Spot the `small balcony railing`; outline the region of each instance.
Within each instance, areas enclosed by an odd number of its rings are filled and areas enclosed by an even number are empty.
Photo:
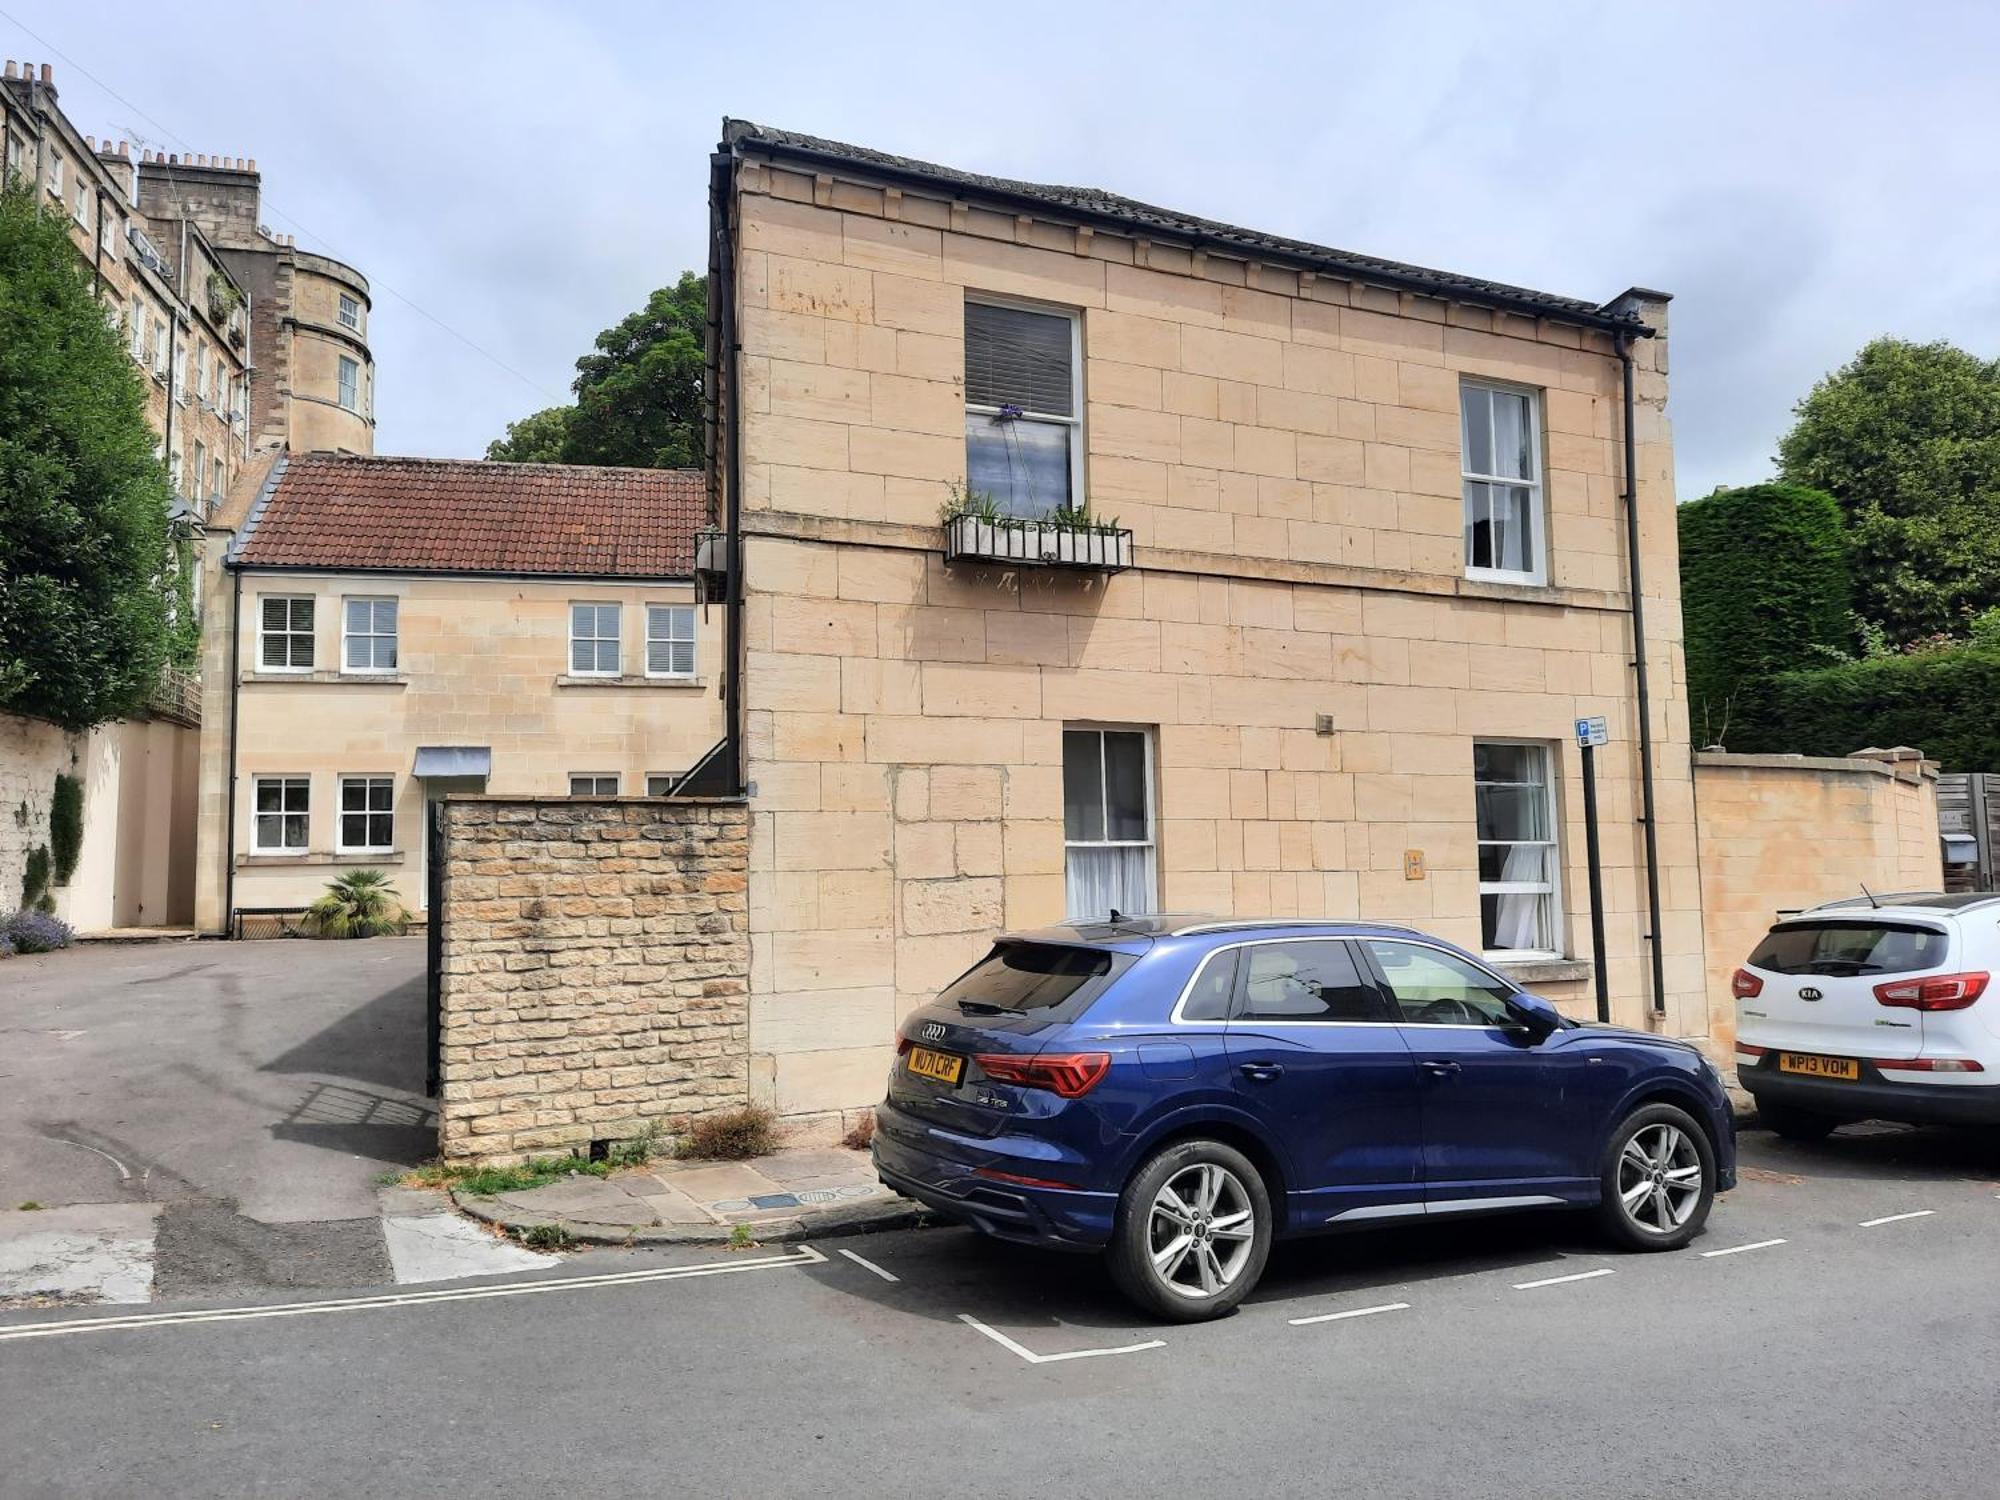
[[[1130,529],[1095,524],[1079,527],[1045,519],[986,519],[964,514],[944,522],[946,562],[964,561],[1003,565],[1056,568],[1113,573],[1133,566],[1133,534]]]

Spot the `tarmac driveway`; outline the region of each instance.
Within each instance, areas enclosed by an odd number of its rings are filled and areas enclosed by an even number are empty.
[[[424,1003],[422,939],[378,939],[364,942],[201,942],[82,947],[58,954],[0,961],[0,1273],[6,1266],[5,1240],[81,1227],[104,1253],[151,1235],[152,1296],[219,1295],[268,1287],[356,1285],[393,1280],[379,1222],[378,1176],[435,1154],[435,1119],[424,1095]],[[42,1204],[48,1216],[19,1211],[22,1203]]]

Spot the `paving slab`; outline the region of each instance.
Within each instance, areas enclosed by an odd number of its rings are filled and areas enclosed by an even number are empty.
[[[816,1186],[824,1179],[850,1180],[872,1182],[876,1180],[871,1160],[866,1153],[842,1149],[802,1149],[780,1152],[759,1160],[758,1170],[783,1188],[792,1189],[804,1181]]]
[[[651,1208],[659,1222],[670,1225],[711,1225],[717,1222],[714,1215],[683,1193],[669,1190],[655,1193],[646,1193],[638,1199]]]
[[[518,1213],[543,1216],[551,1222],[566,1219],[602,1225],[641,1226],[658,1222],[652,1209],[609,1179],[580,1178],[543,1187],[494,1195],[499,1202]]]
[[[397,1284],[412,1284],[544,1268],[559,1263],[560,1257],[534,1252],[514,1244],[465,1219],[444,1211],[384,1217],[383,1232]],[[442,1195],[431,1195],[442,1202]]]
[[[46,1210],[0,1212],[0,1301],[43,1297],[119,1303],[143,1303],[151,1300],[153,1283],[152,1260],[161,1205],[138,1203],[77,1204]]]
[[[740,1163],[712,1164],[660,1176],[668,1186],[686,1194],[697,1202],[706,1204],[726,1200],[745,1200],[780,1190],[775,1182],[759,1170]]]

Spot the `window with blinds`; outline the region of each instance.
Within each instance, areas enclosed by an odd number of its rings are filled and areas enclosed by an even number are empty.
[[[968,299],[965,316],[966,374],[967,489],[992,498],[1005,514],[1037,518],[1076,501],[1081,489],[1079,323],[1073,313]]]

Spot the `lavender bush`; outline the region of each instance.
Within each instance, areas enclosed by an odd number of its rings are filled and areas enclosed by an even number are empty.
[[[69,925],[52,915],[33,910],[20,910],[0,921],[0,942],[5,942],[13,952],[25,955],[55,951],[70,946],[74,933]]]

